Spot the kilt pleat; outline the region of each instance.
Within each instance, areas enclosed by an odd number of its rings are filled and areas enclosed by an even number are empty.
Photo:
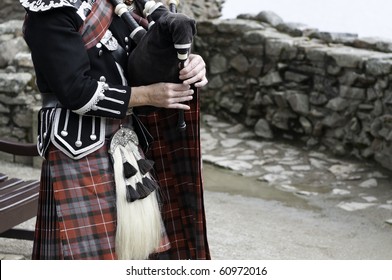
[[[38,212],[35,231],[35,236],[33,246],[33,250],[32,259],[63,259],[61,247],[59,226],[57,218],[53,189],[52,188],[52,182],[50,174],[50,167],[47,161],[44,161],[42,168],[41,174],[39,198],[38,208]]]
[[[152,145],[146,156],[155,161],[155,172],[160,185],[163,205],[162,213],[165,226],[171,245],[171,249],[164,253],[168,259],[210,259],[210,254],[207,239],[206,221],[203,200],[203,186],[201,170],[200,125],[200,112],[198,98],[198,92],[190,104],[191,110],[185,112],[184,115],[187,126],[185,132],[177,131],[178,110],[158,110],[147,115],[140,115],[139,117],[154,138]]]

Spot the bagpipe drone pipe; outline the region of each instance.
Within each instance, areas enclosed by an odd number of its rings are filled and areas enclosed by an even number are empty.
[[[201,173],[200,126],[199,94],[197,88],[193,87],[194,93],[192,100],[185,103],[191,108],[185,111],[176,109],[156,108],[134,108],[134,112],[152,136],[153,141],[147,152],[146,156],[155,162],[154,169],[158,182],[163,193],[162,199],[163,205],[162,214],[169,239],[171,235],[176,229],[171,227],[179,221],[174,221],[173,215],[165,215],[165,211],[170,211],[173,202],[182,212],[178,214],[187,225],[184,235],[188,237],[188,244],[196,249],[201,241],[195,235],[197,223],[202,225],[203,214],[202,201],[203,191]],[[160,2],[141,0],[134,0],[133,5],[142,12],[149,23],[147,30],[139,25],[125,5],[121,3],[114,4],[115,0],[109,0],[115,5],[115,11],[131,28],[131,37],[137,45],[130,55],[128,64],[129,84],[133,86],[139,86],[162,82],[182,83],[179,79],[179,71],[188,57],[196,28],[195,20],[175,11],[178,0],[171,0],[169,5],[170,11]],[[186,256],[187,259],[195,256]]]

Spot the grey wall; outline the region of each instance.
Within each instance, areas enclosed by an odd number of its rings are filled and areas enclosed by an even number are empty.
[[[283,137],[292,141],[298,141],[310,149],[327,149],[340,156],[350,155],[378,162],[387,168],[392,169],[392,80],[391,68],[392,64],[391,42],[375,39],[362,39],[353,34],[333,34],[323,32],[297,24],[286,24],[273,13],[263,12],[255,16],[243,15],[240,19],[204,21],[199,22],[195,50],[207,60],[209,84],[202,92],[202,111],[221,116],[235,122],[243,123],[255,131],[258,136],[267,139],[279,139]]]

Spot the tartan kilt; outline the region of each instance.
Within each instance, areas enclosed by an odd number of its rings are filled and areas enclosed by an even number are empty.
[[[41,186],[33,252],[33,259],[116,259],[115,250],[116,219],[115,202],[115,187],[108,155],[105,147],[79,160],[73,160],[51,145],[42,169]]]
[[[137,115],[154,139],[150,149],[146,154],[147,158],[152,159],[155,163],[154,170],[160,186],[163,206],[162,215],[171,246],[169,250],[162,254],[161,258],[174,259],[211,259],[207,238],[206,222],[203,195],[203,184],[201,170],[200,123],[199,92],[195,90],[194,99],[188,103],[192,109],[184,112],[184,116],[187,126],[185,132],[177,131],[178,110],[160,109],[152,113]]]
[[[97,259],[117,259],[115,248],[116,224],[116,196],[113,169],[108,152],[108,146],[109,140],[106,140],[105,145],[98,150],[78,160],[73,160],[52,145],[48,149],[47,156],[42,168],[39,202],[32,259]],[[166,233],[162,232],[161,245],[156,252],[166,251],[170,246]]]

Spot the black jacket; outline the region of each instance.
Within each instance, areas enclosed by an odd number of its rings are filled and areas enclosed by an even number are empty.
[[[128,122],[129,102],[131,94],[131,90],[125,77],[128,54],[133,48],[129,29],[120,18],[114,15],[109,30],[119,45],[122,56],[114,56],[112,51],[100,42],[87,50],[79,30],[83,23],[81,16],[77,13],[78,7],[67,4],[67,1],[58,0],[52,1],[42,1],[47,4],[59,2],[60,6],[45,8],[34,6],[36,2],[28,0],[20,0],[27,10],[27,15],[24,26],[24,37],[30,49],[35,69],[37,86],[42,94],[44,103],[39,118],[39,125],[38,146],[42,156],[50,141],[57,147],[73,158],[78,159],[99,148],[104,144],[105,136],[105,124],[107,118],[124,119],[124,123]],[[86,0],[77,0],[79,5]],[[44,100],[52,100],[56,100],[48,103]]]
[[[120,114],[99,110],[95,111],[89,110],[86,114],[114,118],[124,118],[128,109],[128,104],[131,92],[130,87],[123,86],[122,78],[110,51],[101,45],[86,50],[80,34],[78,30],[83,22],[73,7],[61,7],[42,12],[33,12],[29,11],[24,28],[25,39],[30,49],[36,73],[37,85],[41,93],[48,93],[56,95],[62,106],[71,110],[78,110],[90,102],[96,92],[99,80],[106,81],[111,88],[125,90],[126,94],[115,90],[105,90],[105,96],[123,101],[121,104],[104,99],[97,102],[96,105],[103,108],[108,108],[120,112]],[[130,32],[120,18],[114,16],[110,29],[120,45],[123,49],[130,48]]]

